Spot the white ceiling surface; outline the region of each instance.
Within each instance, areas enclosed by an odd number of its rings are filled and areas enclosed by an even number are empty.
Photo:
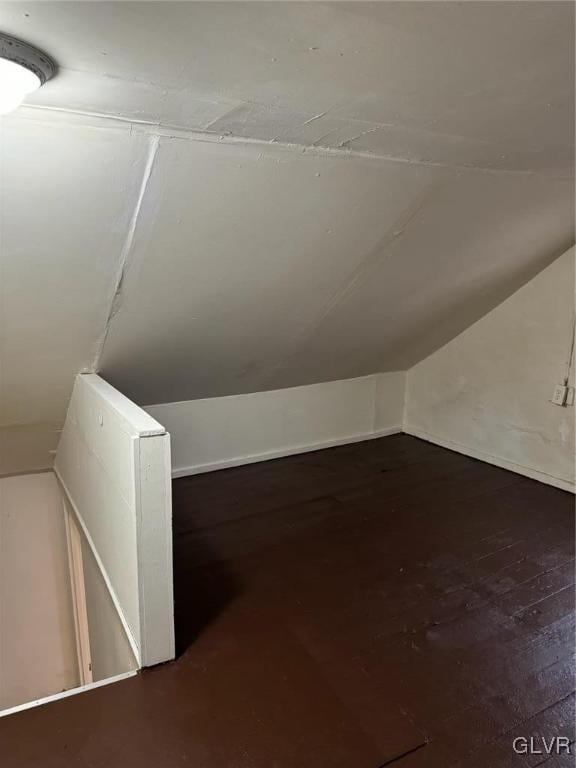
[[[409,367],[484,314],[569,244],[572,209],[572,182],[535,176],[454,171],[438,167],[307,155],[286,150],[206,144],[166,138],[160,143],[140,215],[118,311],[112,322],[101,362],[103,373],[129,395],[147,404],[277,388]]]
[[[0,329],[1,371],[0,424],[27,424],[32,410],[36,422],[62,421],[74,376],[94,358],[107,318],[114,276],[117,270],[145,154],[145,138],[118,131],[94,130],[76,126],[41,123],[13,118],[0,121]]]
[[[276,388],[408,367],[468,326],[566,249],[573,240],[573,4],[566,2],[283,3],[47,2],[0,3],[0,29],[41,46],[58,60],[61,72],[19,111],[1,121],[0,215],[1,423],[17,426],[61,422],[75,372],[100,367],[106,377],[142,404]]]
[[[116,115],[217,133],[349,149],[449,164],[469,164],[495,168],[564,170],[571,165],[572,137],[574,8],[572,2],[338,2],[334,3],[270,2],[19,2],[0,4],[0,29],[45,47],[60,63],[60,75],[34,95],[30,103]]]

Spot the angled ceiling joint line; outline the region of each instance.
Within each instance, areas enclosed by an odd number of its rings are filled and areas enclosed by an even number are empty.
[[[249,106],[251,102],[241,101],[240,104],[233,105],[224,114],[220,115],[207,123],[203,127],[201,132],[213,133],[221,135],[229,135],[229,132],[225,131],[220,131],[220,132],[212,130],[213,126],[222,120],[224,120],[232,115],[236,112],[238,108],[244,106],[244,107]]]
[[[573,179],[573,172],[545,171],[527,169],[495,168],[472,164],[450,163],[356,149],[349,146],[349,142],[355,141],[358,137],[392,124],[382,123],[350,139],[346,139],[339,146],[325,146],[318,144],[339,129],[332,129],[311,144],[307,144],[283,141],[276,138],[264,139],[211,130],[207,127],[203,129],[193,129],[182,126],[105,113],[37,105],[29,105],[21,108],[22,113],[38,111],[66,115],[72,118],[81,118],[124,124],[130,127],[130,130],[145,132],[152,136],[220,144],[245,146],[254,145],[269,149],[276,148],[299,153],[308,153],[314,156],[348,159],[361,159],[378,162],[392,162],[416,166],[437,167],[456,171],[473,172],[488,174],[521,176],[525,177],[534,175],[560,179]]]
[[[98,372],[105,345],[110,331],[111,324],[121,305],[123,288],[126,275],[130,265],[135,235],[142,207],[158,152],[161,137],[153,134],[150,139],[146,161],[136,200],[120,256],[119,265],[114,284],[114,289],[111,296],[104,329],[96,348],[96,353],[89,371],[84,372]]]
[[[271,378],[290,362],[298,352],[299,348],[321,327],[342,302],[362,285],[367,280],[370,273],[389,253],[391,247],[397,239],[401,237],[410,223],[422,210],[429,201],[447,181],[446,179],[429,184],[400,215],[392,226],[369,253],[333,294],[331,298],[327,301],[320,313],[292,342],[290,351],[272,366],[269,378]]]

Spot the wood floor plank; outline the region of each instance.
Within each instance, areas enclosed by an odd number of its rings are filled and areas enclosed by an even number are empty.
[[[4,768],[380,768],[390,765],[394,768],[565,768],[566,756],[516,755],[511,748],[513,735],[549,736],[572,731],[574,682],[574,496],[406,435],[395,436],[174,481],[174,580],[178,659],[125,682],[0,720],[0,765]]]

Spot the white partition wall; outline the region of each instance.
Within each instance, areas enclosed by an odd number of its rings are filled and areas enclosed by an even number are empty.
[[[55,470],[70,505],[74,511],[101,572],[140,666],[148,666],[174,658],[171,513],[170,437],[159,423],[96,374],[84,374],[77,376],[55,462]]]
[[[405,372],[388,372],[363,377],[271,391],[146,406],[147,412],[163,421],[172,434],[173,476],[178,477],[326,448],[401,432],[404,400]]]
[[[66,534],[59,490],[54,473],[46,472],[0,478],[0,715],[14,707],[59,692],[77,687],[81,683],[77,668],[72,602],[69,588],[66,552]]]
[[[560,407],[551,401],[556,384],[574,385],[574,363],[573,344],[576,249],[572,248],[506,300],[458,336],[408,372],[404,424],[405,432],[571,492],[575,491],[574,412],[572,407]]]

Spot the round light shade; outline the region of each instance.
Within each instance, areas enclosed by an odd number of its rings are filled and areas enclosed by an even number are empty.
[[[16,109],[22,102],[26,95],[38,89],[41,84],[39,77],[31,71],[16,63],[5,59],[0,59],[0,114],[6,114]]]
[[[55,73],[55,64],[46,54],[20,40],[0,33],[0,115],[13,111],[19,106],[27,95],[35,91]]]

